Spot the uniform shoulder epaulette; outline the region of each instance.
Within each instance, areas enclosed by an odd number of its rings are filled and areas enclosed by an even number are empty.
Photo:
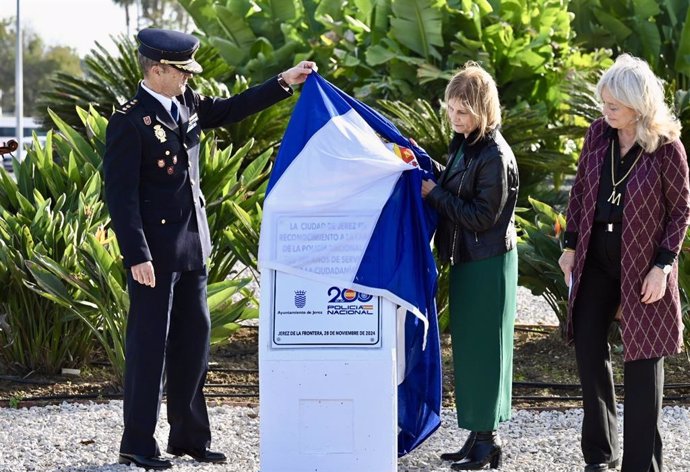
[[[130,100],[121,105],[117,108],[114,110],[119,113],[126,114],[136,107],[138,103],[138,98],[134,98]]]

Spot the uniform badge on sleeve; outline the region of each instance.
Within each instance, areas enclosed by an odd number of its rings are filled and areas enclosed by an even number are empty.
[[[189,117],[187,132],[188,132],[192,129],[197,126],[198,120],[198,116],[196,112]]]
[[[154,126],[154,133],[156,138],[162,143],[166,142],[166,134],[161,125],[158,124]]]
[[[151,125],[152,121],[150,116],[145,116],[143,117],[143,121],[147,126]]]

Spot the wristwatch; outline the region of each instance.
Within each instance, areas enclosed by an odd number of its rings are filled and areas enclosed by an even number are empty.
[[[672,268],[672,265],[668,264],[656,263],[655,266],[656,267],[660,268],[665,275],[667,275],[671,272]]]
[[[281,73],[277,75],[277,80],[280,86],[287,90],[290,90],[290,86],[289,85],[282,76],[282,73]]]

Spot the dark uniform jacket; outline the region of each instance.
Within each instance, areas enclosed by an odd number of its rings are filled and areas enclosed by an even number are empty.
[[[514,215],[519,185],[518,167],[512,151],[498,130],[494,130],[475,143],[472,133],[466,141],[464,135],[456,133],[449,147],[450,164],[461,145],[465,143],[463,161],[456,166],[451,164],[440,172],[438,184],[426,197],[427,202],[438,211],[440,217],[435,239],[440,261],[453,263],[479,260],[503,254],[514,248],[517,243]]]
[[[151,260],[157,272],[172,272],[202,269],[210,255],[211,244],[205,208],[205,201],[199,186],[199,143],[201,130],[236,122],[290,96],[290,92],[281,87],[275,77],[228,99],[205,97],[188,88],[183,95],[177,97],[180,104],[179,126],[159,101],[140,86],[136,97],[118,109],[111,118],[107,127],[104,163],[105,192],[112,223],[127,268]]]

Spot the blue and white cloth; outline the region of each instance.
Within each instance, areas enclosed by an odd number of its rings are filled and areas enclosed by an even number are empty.
[[[306,81],[287,128],[269,183],[264,205],[259,255],[261,269],[271,269],[337,285],[389,299],[413,315],[405,317],[404,366],[398,390],[398,454],[402,456],[413,450],[440,426],[441,378],[440,348],[435,300],[437,284],[437,272],[429,242],[436,225],[436,214],[421,200],[421,179],[431,175],[431,161],[424,151],[411,145],[393,124],[374,110],[344,93],[316,73],[312,73]],[[419,169],[402,161],[380,138],[414,150]],[[296,235],[288,226],[296,222],[305,229]],[[328,224],[319,223],[319,216],[327,217]],[[286,241],[290,238],[300,238],[300,241]],[[324,265],[324,260],[337,262]]]

